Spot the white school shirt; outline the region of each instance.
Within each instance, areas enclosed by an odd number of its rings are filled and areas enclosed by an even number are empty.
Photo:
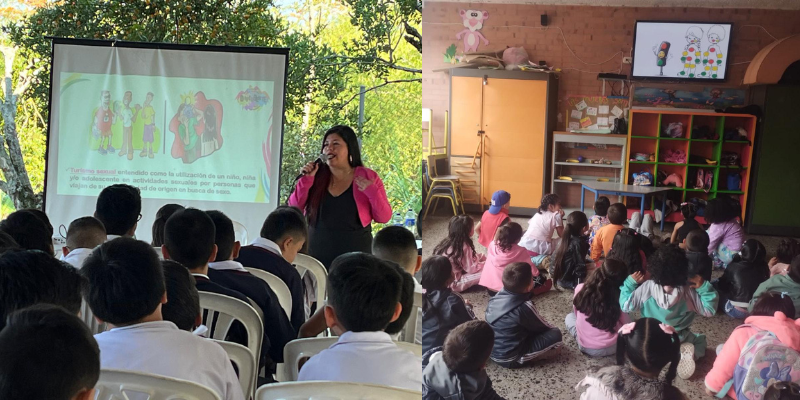
[[[71,251],[65,256],[64,256],[63,260],[71,265],[77,269],[80,269],[88,256],[92,253],[93,249],[83,248],[78,248]]]
[[[399,348],[386,332],[354,332],[348,331],[341,335],[335,344],[310,358],[303,366],[299,373],[298,381],[323,380],[385,385],[421,391],[422,381],[421,358],[408,351]]]
[[[136,324],[112,329],[94,336],[100,349],[100,358],[101,368],[137,371],[182,379],[202,384],[214,390],[225,400],[245,400],[242,390],[227,353],[216,343],[194,335],[190,332],[179,330],[175,324],[169,321],[157,321]]]
[[[257,237],[251,244],[251,245],[270,251],[275,254],[282,256],[282,252],[278,244],[268,239],[261,237]]]

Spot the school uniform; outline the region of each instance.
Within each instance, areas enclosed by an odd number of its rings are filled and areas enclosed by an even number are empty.
[[[303,366],[299,373],[298,381],[320,380],[374,384],[391,386],[420,391],[422,386],[421,358],[408,351],[399,348],[392,340],[389,334],[382,332],[355,332],[349,331],[342,334],[336,343],[310,358]]]
[[[191,273],[195,279],[196,287],[198,291],[220,294],[238,299],[248,304],[251,304],[247,297],[241,293],[237,291],[229,289],[211,281],[207,275],[196,273]],[[234,321],[231,326],[226,336],[225,340],[237,343],[247,347],[247,332],[242,323],[238,321]],[[268,338],[265,334],[262,344],[262,359],[265,352],[264,348],[270,348],[270,343]]]
[[[303,282],[296,268],[284,259],[278,245],[270,240],[259,237],[249,246],[245,246],[240,249],[239,255],[236,261],[249,268],[255,268],[269,272],[278,277],[286,284],[290,291],[292,299],[292,306],[290,316],[291,323],[295,331],[299,331],[300,328],[305,321]]]
[[[81,268],[84,262],[92,253],[93,249],[83,248],[76,248],[71,251],[65,256],[63,257],[63,261],[68,263],[77,269]]]
[[[241,400],[245,398],[230,359],[219,344],[178,329],[171,321],[153,321],[115,328],[95,335],[100,351],[100,368],[135,371],[166,376],[203,384],[218,393],[223,400]]]
[[[264,318],[263,322],[265,335],[269,338],[271,345],[268,350],[269,357],[276,362],[283,362],[283,351],[285,344],[297,337],[296,333],[280,304],[275,294],[266,282],[248,272],[240,263],[233,261],[209,262],[208,276],[216,283],[230,289],[236,290],[254,301],[263,312]]]

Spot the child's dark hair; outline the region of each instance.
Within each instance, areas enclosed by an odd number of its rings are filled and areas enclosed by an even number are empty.
[[[707,252],[710,241],[710,239],[706,231],[702,229],[694,229],[688,233],[685,240],[686,242],[686,247],[688,251],[699,252]]]
[[[398,263],[403,269],[412,268],[412,270],[405,270],[410,273],[414,273],[413,268],[416,268],[418,260],[418,254],[416,241],[413,233],[404,227],[400,226],[389,226],[383,228],[375,234],[372,244],[372,254],[382,259]]]
[[[285,236],[289,235],[297,239],[307,240],[308,232],[308,225],[306,220],[302,213],[298,208],[289,206],[279,206],[269,214],[263,224],[260,232],[260,236],[276,243],[280,242]]]
[[[402,308],[401,312],[396,320],[390,323],[384,330],[387,333],[391,335],[397,334],[403,330],[412,312],[415,308],[413,307],[414,293],[414,279],[410,273],[406,271],[403,267],[391,261],[389,261],[396,269],[402,278],[402,283],[400,301]]]
[[[12,314],[8,320],[8,325],[0,334],[0,357],[3,361],[0,365],[0,399],[75,399],[79,393],[91,390],[97,383],[100,373],[100,352],[97,343],[86,325],[74,314],[58,306],[46,304],[38,304]]]
[[[574,298],[573,303],[577,311],[587,316],[587,321],[595,328],[613,333],[622,311],[619,302],[620,288],[629,274],[625,262],[608,257],[601,267],[590,273],[583,287]]]
[[[214,250],[216,231],[213,220],[203,211],[191,207],[174,213],[167,221],[165,228],[165,246],[168,252],[169,258],[182,264],[190,270],[204,267],[209,261]]]
[[[789,294],[769,291],[761,294],[757,299],[750,314],[752,316],[773,316],[775,312],[780,311],[789,318],[794,319],[796,314],[796,310],[792,298],[787,295]]]
[[[162,264],[168,301],[167,303],[162,305],[161,311],[164,320],[173,322],[180,329],[186,331],[193,331],[196,327],[196,320],[201,311],[199,303],[199,295],[194,278],[184,266],[177,262],[170,260],[163,260]]]
[[[233,254],[236,241],[234,228],[232,220],[220,211],[214,210],[205,212],[213,221],[215,229],[215,243],[217,246],[217,253],[214,261],[219,262],[229,260]]]
[[[184,206],[177,204],[166,204],[157,211],[156,216],[151,229],[152,231],[152,247],[161,247],[164,243],[164,233],[166,222],[173,213],[185,209]]]
[[[800,243],[792,238],[783,238],[780,242],[777,248],[777,257],[778,261],[782,263],[789,264],[795,256],[800,255]]]
[[[423,311],[426,312],[431,305],[426,296],[433,291],[447,289],[449,282],[453,277],[452,268],[449,259],[443,256],[433,255],[423,262],[420,270],[421,278],[420,284],[425,290],[425,300],[423,303]]]
[[[733,220],[738,216],[735,207],[731,204],[730,200],[726,200],[722,198],[716,198],[708,201],[705,209],[704,216],[705,220],[709,223],[724,223]]]
[[[105,228],[99,220],[90,216],[76,218],[70,223],[67,231],[66,246],[71,250],[79,248],[87,248],[92,249],[106,241],[107,236]]]
[[[670,389],[676,375],[678,363],[680,359],[680,339],[677,333],[668,334],[660,327],[661,322],[653,318],[641,318],[636,321],[632,332],[628,334],[618,334],[616,356],[616,363],[621,366],[625,364],[626,359],[637,369],[646,373],[659,374],[668,363],[670,365],[665,377],[665,383]]]
[[[697,210],[695,204],[690,202],[686,202],[681,204],[680,210],[685,220],[686,219],[694,219],[697,214]]]
[[[623,228],[615,234],[612,243],[612,247],[609,252],[608,256],[622,261],[626,264],[629,275],[642,270],[641,248],[642,236],[634,230],[629,228]]]
[[[517,222],[510,222],[497,228],[495,239],[497,247],[504,252],[510,251],[511,247],[519,242],[523,235],[522,227]]]
[[[451,258],[454,260],[462,260],[465,255],[464,250],[465,245],[471,249],[473,260],[477,257],[472,239],[470,235],[474,226],[474,222],[470,216],[463,214],[452,217],[449,222],[448,229],[448,235],[433,249],[433,254],[438,255],[443,255]]]
[[[790,264],[787,275],[796,283],[800,283],[800,255],[793,258]]]
[[[552,278],[555,282],[563,277],[563,268],[564,258],[569,249],[570,243],[572,237],[580,237],[584,228],[588,227],[588,220],[586,215],[580,211],[574,211],[568,215],[567,220],[560,243],[555,252],[553,274]]]
[[[793,382],[779,381],[775,381],[767,388],[761,400],[800,400],[800,385]]]
[[[52,254],[53,248],[53,231],[52,227],[48,221],[43,220],[42,216],[31,209],[22,209],[14,212],[8,215],[0,224],[0,230],[11,236],[21,248],[31,250],[39,250]]]
[[[502,280],[504,288],[506,291],[519,294],[526,293],[533,278],[531,266],[530,264],[523,262],[516,262],[508,265],[504,270],[502,276]]]
[[[611,203],[607,196],[601,196],[594,202],[594,211],[597,216],[606,216]]]
[[[125,184],[114,184],[103,189],[98,196],[96,204],[95,217],[101,221],[106,229],[108,235],[126,235],[131,229],[135,227],[140,217],[141,209],[141,199],[140,190],[136,187]]]
[[[401,299],[401,292],[403,284],[403,279],[394,264],[380,259],[372,255],[363,253],[347,253],[336,258],[330,267],[328,279],[328,305],[332,306],[338,320],[347,331],[358,332],[383,331],[389,324],[397,306]]]
[[[663,286],[670,286],[677,287],[686,285],[688,278],[688,260],[683,250],[673,245],[665,245],[658,248],[651,258],[648,261],[648,270],[651,274],[652,280],[657,284]]]
[[[445,339],[443,349],[443,360],[452,373],[464,373],[477,372],[485,365],[489,358],[494,344],[494,332],[491,326],[487,322],[480,320],[473,320],[461,324],[450,331]]]
[[[554,193],[550,193],[543,196],[541,201],[541,205],[539,206],[538,213],[542,213],[548,210],[550,206],[555,206],[560,203],[560,199],[558,195]]]
[[[748,239],[743,243],[739,254],[734,257],[735,259],[742,260],[749,263],[762,264],[766,262],[766,250],[763,244],[759,241],[755,239]]]
[[[645,235],[639,235],[640,239],[640,248],[644,253],[646,259],[650,257],[656,250],[656,246],[653,242],[660,242],[658,238],[653,235],[653,239],[652,239]]]
[[[624,224],[627,220],[627,208],[621,203],[614,203],[609,206],[607,216],[610,223],[616,225],[620,225]]]

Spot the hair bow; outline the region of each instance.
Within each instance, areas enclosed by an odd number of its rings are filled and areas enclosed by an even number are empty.
[[[675,333],[676,333],[674,327],[666,324],[659,324],[659,326],[664,333],[671,335]]]
[[[626,335],[630,334],[633,330],[635,326],[635,322],[631,322],[629,323],[624,325],[618,330],[619,334]]]

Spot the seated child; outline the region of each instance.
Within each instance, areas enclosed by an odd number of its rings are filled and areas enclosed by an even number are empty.
[[[586,278],[586,259],[589,248],[584,236],[589,227],[586,215],[582,212],[576,211],[568,215],[562,239],[555,253],[554,260],[551,269],[551,279],[563,288],[572,289]]]
[[[106,241],[106,232],[104,227],[100,221],[93,217],[82,217],[72,221],[67,229],[66,246],[62,247],[63,260],[76,268],[80,269],[84,261],[94,249]]]
[[[533,277],[529,265],[524,263],[514,263],[505,268],[503,275],[503,290],[489,300],[485,317],[487,322],[491,325],[495,332],[494,348],[491,353],[491,359],[501,366],[508,368],[516,368],[526,365],[543,356],[557,352],[563,345],[561,331],[541,318],[531,299],[531,293],[534,287]]]
[[[684,379],[689,379],[694,372],[695,365],[692,356],[696,359],[704,356],[706,348],[706,335],[692,333],[689,329],[697,313],[708,318],[715,314],[719,300],[718,294],[710,283],[698,275],[689,280],[688,275],[688,262],[683,251],[675,246],[661,246],[652,256],[649,263],[649,272],[652,276],[652,280],[644,281],[644,275],[640,272],[631,275],[625,280],[621,289],[620,302],[622,311],[628,313],[641,309],[642,317],[654,318],[674,327],[681,340],[681,356],[684,367],[679,369],[679,376]]]
[[[589,221],[589,225],[590,231],[588,243],[590,248],[596,235],[600,228],[604,227],[610,223],[607,216],[608,210],[610,206],[610,200],[605,196],[600,196],[595,202],[593,207],[595,214]]]
[[[397,335],[398,340],[412,312],[417,312],[417,319],[415,331],[415,343],[422,344],[422,310],[413,307],[414,293],[422,294],[423,288],[413,276],[421,269],[421,257],[418,252],[414,234],[404,227],[398,226],[387,226],[380,230],[373,239],[372,248],[372,254],[381,259],[395,263],[399,266],[399,270],[404,280],[401,302],[403,309],[398,319],[389,324],[384,331],[392,335]]]
[[[786,275],[788,273],[789,265],[794,257],[800,254],[800,242],[797,241],[791,238],[782,239],[777,248],[777,255],[769,260],[770,276],[778,274]]]
[[[678,369],[679,347],[680,341],[673,327],[663,324],[652,318],[642,318],[621,327],[617,340],[616,365],[590,368],[585,378],[576,386],[576,390],[586,389],[581,395],[580,400],[663,400],[685,399],[684,395],[672,384]],[[669,368],[664,378],[659,377],[667,363]]]
[[[683,243],[689,233],[698,229],[702,230],[702,226],[694,219],[697,213],[696,206],[690,202],[683,202],[681,206],[680,210],[685,220],[676,223],[673,229],[670,240],[670,244],[678,244],[681,248],[685,248]]]
[[[142,204],[140,188],[126,184],[114,184],[104,188],[97,197],[95,212],[93,216],[102,222],[107,232],[107,241],[115,239],[119,237],[134,237],[141,216]]]
[[[786,293],[792,300],[796,309],[800,310],[800,255],[798,255],[791,262],[787,275],[778,274],[771,277],[759,285],[753,295],[749,305],[749,311],[752,312],[755,301],[762,293],[769,291],[780,293]]]
[[[519,244],[530,252],[532,256],[543,255],[549,255],[554,252],[563,233],[563,224],[562,219],[564,215],[564,211],[561,207],[559,196],[551,193],[543,196],[538,212],[529,220],[527,229]],[[554,243],[553,234],[555,230],[558,237]]]
[[[157,210],[156,216],[151,229],[152,237],[152,241],[151,243],[153,247],[160,248],[164,243],[164,233],[166,222],[173,213],[185,209],[182,205],[176,204],[166,204]]]
[[[599,229],[596,234],[591,247],[591,257],[595,262],[599,261],[603,254],[607,255],[611,249],[614,238],[617,232],[624,228],[624,224],[627,219],[627,208],[621,203],[615,203],[609,206],[608,215],[609,224]]]
[[[734,329],[730,336],[721,348],[718,347],[717,356],[712,368],[705,377],[706,392],[713,395],[721,391],[728,381],[734,378],[734,373],[743,348],[752,336],[760,331],[765,330],[774,333],[780,342],[800,352],[800,323],[793,320],[796,311],[792,300],[787,296],[774,292],[765,292],[757,299],[751,315],[745,319],[745,324]],[[736,394],[733,386],[726,393],[735,400]]]
[[[19,246],[13,238],[8,234],[4,232],[0,231],[0,255],[1,255],[8,251],[12,250],[16,250],[20,249]]]
[[[606,253],[606,257],[615,258],[622,261],[626,264],[629,275],[638,272],[647,273],[646,266],[647,263],[645,254],[641,247],[642,241],[650,241],[645,236],[629,228],[623,228],[614,235],[610,251]]]
[[[349,253],[337,257],[331,265],[328,278],[328,302],[324,309],[327,324],[338,337],[338,342],[310,358],[299,371],[298,381],[323,380],[363,383],[393,386],[419,391],[421,387],[421,359],[410,352],[400,349],[384,330],[390,323],[398,318],[402,307],[400,303],[402,278],[392,264],[369,254],[359,253]]]
[[[483,270],[486,257],[481,254],[477,254],[471,238],[473,234],[473,221],[470,216],[462,214],[452,217],[449,223],[448,230],[448,236],[441,241],[433,250],[433,255],[441,255],[446,257],[451,261],[454,279],[451,285],[451,289],[458,292],[462,292],[467,289],[478,284]]]
[[[762,243],[754,239],[749,239],[742,245],[741,254],[737,254],[714,286],[720,294],[721,303],[727,316],[738,319],[745,319],[748,315],[747,309],[759,285],[769,278],[769,269],[765,259],[766,251]]]
[[[422,400],[440,400],[460,398],[467,399],[504,400],[494,390],[490,379],[486,371],[486,364],[489,358],[494,340],[494,333],[490,325],[483,321],[477,320],[464,323],[455,328],[446,338],[443,348],[439,347],[428,353],[424,361],[422,395]]]
[[[696,275],[700,275],[705,281],[710,281],[713,268],[713,261],[708,254],[708,248],[709,238],[707,233],[701,229],[697,229],[690,232],[681,244],[682,248],[686,250],[686,256],[689,263],[689,277]]]
[[[94,388],[100,376],[100,358],[98,346],[86,325],[74,314],[58,306],[46,304],[39,304],[16,312],[10,316],[7,326],[0,334],[0,399],[11,399],[93,400],[95,396]]]
[[[162,316],[163,320],[172,322],[181,330],[192,332],[202,324],[202,315],[199,303],[199,293],[195,285],[195,281],[187,269],[177,262],[165,259],[162,263],[168,302],[162,305]],[[207,329],[202,329],[204,334]]]
[[[531,258],[526,249],[517,244],[522,235],[522,227],[514,221],[500,227],[497,232],[495,240],[489,245],[487,259],[480,279],[479,284],[489,289],[490,293],[497,292],[503,289],[503,279],[504,269],[509,265],[513,263],[527,263],[531,269],[534,280],[534,285],[533,294],[539,294],[549,291],[552,286],[552,280],[544,278],[533,264]]]
[[[4,220],[0,221],[0,231],[8,234],[13,238],[20,248],[30,250],[39,250],[54,256],[53,238],[53,228],[45,214],[38,210],[30,209],[23,209],[11,213]]]
[[[430,349],[442,346],[448,333],[457,326],[465,322],[475,319],[473,312],[460,295],[449,288],[449,284],[453,278],[449,260],[442,256],[433,255],[423,263],[421,271],[422,285],[425,290],[423,295],[422,320],[422,347],[423,353],[427,353]]]
[[[732,261],[735,254],[739,252],[744,241],[744,232],[738,220],[738,216],[736,208],[728,201],[722,198],[716,198],[708,201],[705,211],[704,217],[710,225],[708,230],[709,240],[708,253],[712,256],[715,267],[725,267]]]
[[[620,287],[628,275],[625,263],[613,258],[607,258],[601,267],[592,272],[585,283],[577,285],[573,299],[573,311],[566,316],[565,323],[568,330],[576,339],[579,348],[583,353],[593,357],[601,357],[613,355],[616,351],[617,332],[621,326],[631,320],[628,314],[622,312],[619,306]]]
[[[477,234],[479,243],[487,248],[495,236],[497,229],[511,220],[508,214],[510,201],[510,194],[503,190],[498,190],[493,194],[491,204],[488,210],[483,213],[481,219],[475,227],[475,233]]]
[[[163,270],[156,253],[148,243],[129,238],[119,238],[102,244],[85,262],[81,272],[88,281],[86,299],[96,318],[109,324],[111,330],[94,335],[100,349],[101,368],[137,371],[182,379],[202,384],[212,389],[223,399],[244,399],[241,387],[227,353],[218,344],[178,329],[176,325],[162,318],[162,305],[167,302]]]

